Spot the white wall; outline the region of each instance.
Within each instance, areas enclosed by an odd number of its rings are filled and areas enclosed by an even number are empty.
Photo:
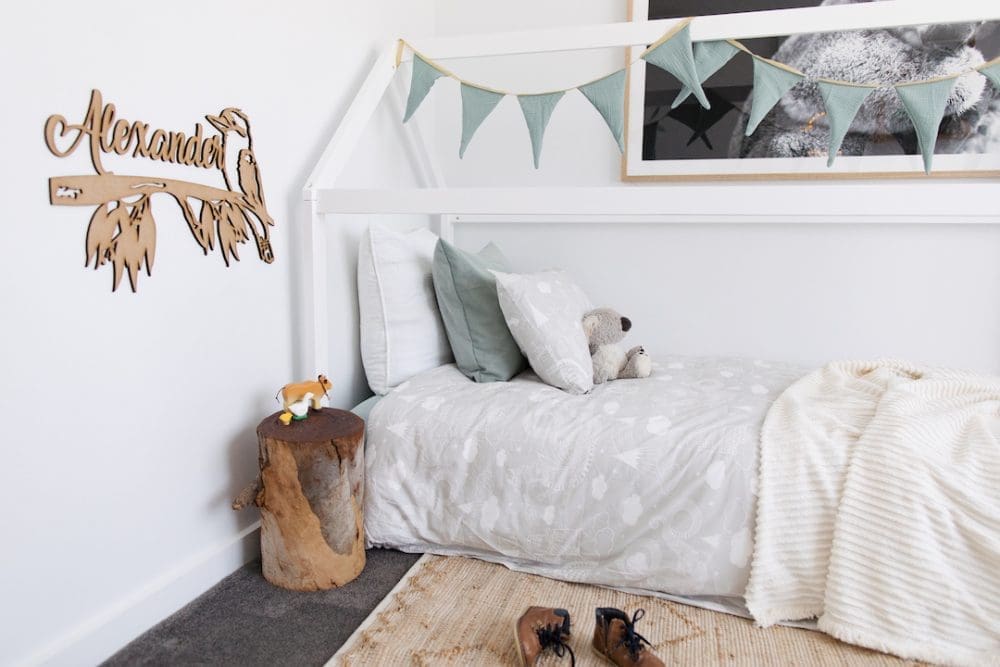
[[[1000,372],[1000,308],[996,299],[1000,281],[1000,235],[996,226],[972,225],[678,224],[674,225],[600,224],[468,224],[456,225],[456,241],[464,247],[479,248],[491,239],[510,255],[520,271],[560,266],[572,274],[595,303],[613,305],[635,322],[626,342],[645,345],[654,357],[676,354],[742,356],[817,364],[836,358],[896,357],[994,372]]]
[[[234,493],[256,473],[255,423],[275,409],[274,391],[292,378],[295,301],[288,294],[294,277],[293,229],[306,176],[374,58],[376,50],[400,33],[421,34],[433,29],[431,0],[369,3],[309,0],[292,3],[183,0],[166,4],[62,1],[18,4],[0,24],[4,98],[0,118],[3,135],[4,255],[1,263],[3,464],[0,468],[0,532],[2,536],[0,664],[45,661],[61,664],[93,664],[230,572],[255,553],[254,511],[236,514],[228,508]],[[125,117],[189,133],[202,116],[233,104],[249,113],[269,208],[276,221],[273,266],[260,262],[252,245],[241,246],[242,261],[226,270],[218,253],[204,257],[169,202],[154,200],[159,243],[152,277],[142,276],[138,295],[124,287],[112,295],[110,272],[82,267],[89,209],[48,206],[47,183],[49,176],[92,173],[84,150],[59,160],[46,151],[41,132],[47,115],[61,112],[74,122],[81,118],[93,86]],[[189,169],[161,169],[159,163],[123,159],[106,165],[118,173],[201,178]],[[359,181],[400,156],[392,146],[382,146],[359,160],[353,176]],[[345,320],[337,334],[349,336],[353,325]],[[338,368],[328,370],[339,386]]]
[[[597,303],[616,306],[637,322],[629,340],[646,343],[654,354],[734,354],[813,362],[843,357],[898,356],[1000,373],[1000,268],[1000,226],[852,224],[796,225],[652,225],[580,224],[457,225],[456,242],[473,250],[494,239],[522,271],[562,266],[574,273]],[[438,84],[432,94],[438,110],[438,157],[449,185],[621,185],[619,178],[619,157],[602,119],[580,95],[571,91],[556,108],[546,134],[540,170],[532,170],[529,140],[516,99],[508,96],[481,126],[462,161],[456,157],[461,116],[456,83]],[[878,204],[857,213],[868,215],[921,214],[925,204],[974,201],[984,214],[995,212],[995,188],[980,181],[913,180],[882,182],[795,182],[784,184],[778,192],[790,215],[822,213],[824,202],[869,202],[872,187],[881,188],[887,198],[911,206],[905,212]],[[542,3],[520,0],[500,4],[474,0],[438,0],[437,27],[440,35],[626,20],[625,0],[585,3],[563,0]],[[468,80],[520,92],[540,92],[588,80],[621,67],[624,57],[622,49],[589,52],[449,61],[448,66]],[[691,205],[685,198],[698,197],[709,209],[734,208],[759,184],[725,182],[673,188],[664,195],[664,212]]]

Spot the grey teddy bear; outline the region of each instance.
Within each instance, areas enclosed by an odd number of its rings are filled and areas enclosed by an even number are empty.
[[[587,336],[592,360],[595,386],[614,379],[637,378],[645,378],[651,374],[652,361],[642,346],[633,347],[626,353],[617,345],[631,328],[631,321],[611,308],[599,308],[587,312],[583,318],[583,329]]]
[[[844,32],[794,35],[785,40],[772,58],[803,71],[809,78],[822,77],[862,83],[928,79],[970,69],[984,62],[984,55],[976,45],[976,38],[993,27],[965,23]],[[750,108],[749,98],[732,137],[729,152],[731,157],[771,157],[826,156],[829,139],[829,127],[816,83],[809,81],[796,85],[780,100],[750,137],[743,137]],[[1000,150],[1000,92],[976,72],[960,77],[948,101],[937,144],[936,153],[988,153]],[[841,148],[842,155],[877,155],[919,152],[914,129],[896,93],[887,86],[874,92],[861,107]],[[857,3],[866,0],[824,0],[823,6]]]

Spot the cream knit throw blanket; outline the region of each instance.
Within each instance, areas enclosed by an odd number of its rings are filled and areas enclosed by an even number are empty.
[[[765,421],[761,437],[756,540],[745,602],[758,623],[767,626],[779,621],[818,617],[818,628],[842,640],[910,658],[957,665],[1000,664],[1000,379],[922,368],[897,361],[835,362],[795,383],[775,402]]]

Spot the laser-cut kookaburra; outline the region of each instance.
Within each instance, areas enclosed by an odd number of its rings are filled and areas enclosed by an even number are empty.
[[[268,238],[269,229],[274,223],[266,208],[258,163],[254,155],[252,137],[247,115],[239,109],[230,107],[221,111],[219,115],[206,115],[207,121],[222,134],[223,160],[222,173],[227,189],[234,192],[242,192],[246,201],[250,228],[254,235],[261,260],[269,263],[273,261],[273,255]],[[256,218],[257,225],[252,218]]]

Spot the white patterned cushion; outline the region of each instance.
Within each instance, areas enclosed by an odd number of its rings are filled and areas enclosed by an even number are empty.
[[[397,385],[419,373],[450,362],[453,358],[435,296],[431,274],[432,260],[438,237],[425,228],[405,233],[396,232],[373,224],[363,235],[358,258],[358,290],[361,327],[360,331],[362,359],[369,385],[376,394],[384,395]]]
[[[587,340],[582,325],[583,314],[592,308],[589,299],[567,274],[561,271],[548,271],[526,275],[495,272],[500,306],[510,331],[535,372],[544,382],[574,394],[586,394],[593,386],[593,371]]]

